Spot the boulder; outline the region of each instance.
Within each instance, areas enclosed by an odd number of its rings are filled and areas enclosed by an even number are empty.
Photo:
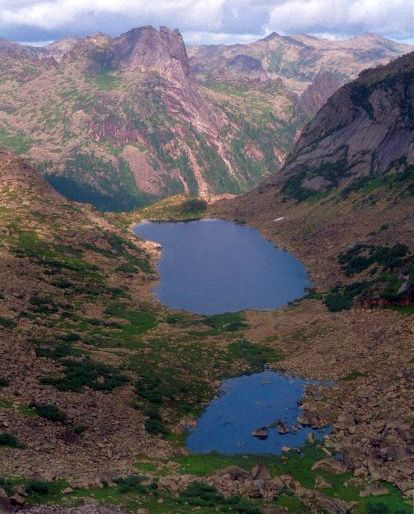
[[[240,467],[236,466],[230,466],[222,470],[218,471],[215,475],[215,476],[224,478],[228,479],[232,481],[241,481],[246,480],[251,478],[251,475],[244,469]]]
[[[278,420],[275,425],[276,430],[277,430],[280,435],[284,435],[289,433],[289,428],[282,420]]]
[[[331,458],[327,458],[317,462],[313,465],[312,470],[316,470],[318,469],[337,474],[346,472],[347,468],[344,463],[338,460]]]
[[[322,477],[320,476],[317,476],[315,480],[315,488],[320,489],[330,488],[333,486],[328,482]]]
[[[364,490],[360,492],[360,496],[362,497],[373,496],[381,496],[389,494],[389,490],[385,487],[377,484],[374,484],[370,485]]]
[[[267,468],[261,463],[259,463],[252,468],[251,473],[251,478],[254,480],[270,480],[271,477],[269,472]]]
[[[266,427],[262,427],[258,429],[251,432],[251,435],[254,437],[261,439],[266,439],[268,436],[268,428]]]
[[[22,495],[18,493],[9,498],[10,502],[15,505],[20,506],[21,506],[25,505],[26,501],[26,498]]]

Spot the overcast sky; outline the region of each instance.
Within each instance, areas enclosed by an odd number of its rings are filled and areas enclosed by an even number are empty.
[[[244,42],[254,40],[274,31],[284,34],[308,33],[325,35],[329,37],[344,37],[365,32],[375,32],[391,38],[414,43],[414,0],[0,0],[0,37],[27,42],[39,42],[69,36],[90,34],[99,31],[115,35],[134,27],[150,24],[157,26],[162,25],[180,29],[188,43]]]

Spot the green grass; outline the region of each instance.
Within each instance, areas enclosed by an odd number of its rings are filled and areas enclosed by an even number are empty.
[[[9,409],[13,407],[13,403],[9,400],[1,398],[0,399],[0,409]]]
[[[16,133],[12,134],[3,128],[0,128],[0,145],[1,145],[13,151],[18,154],[22,154],[27,153],[30,149],[34,142],[33,140],[27,137],[21,132]]]
[[[19,412],[22,416],[29,417],[37,417],[38,415],[36,409],[28,405],[23,405],[19,407]]]
[[[385,307],[386,309],[395,311],[401,313],[401,314],[410,315],[414,314],[414,305],[411,305],[407,306],[387,306]]]
[[[18,234],[18,239],[13,248],[15,254],[19,257],[25,257],[33,259],[46,266],[58,269],[64,269],[81,273],[97,271],[97,267],[74,255],[73,251],[70,247],[53,245],[43,240],[34,232],[25,231]]]
[[[235,312],[233,313],[227,313],[209,316],[207,316],[202,319],[202,323],[212,328],[208,335],[215,335],[220,334],[224,332],[233,332],[241,330],[248,327],[245,321],[243,312]]]
[[[210,80],[204,84],[207,88],[224,94],[238,97],[243,98],[248,92],[248,88],[243,86],[233,84],[229,82],[222,82]]]
[[[229,352],[231,357],[237,360],[243,360],[248,363],[249,367],[254,371],[261,371],[266,364],[280,360],[280,354],[270,347],[251,343],[245,339],[241,339],[231,343],[228,347]]]
[[[140,210],[132,212],[128,219],[135,221],[144,220],[167,221],[190,221],[202,218],[206,209],[203,201],[195,198],[189,198],[182,195],[176,195],[164,199]]]
[[[191,454],[177,457],[173,460],[181,466],[176,470],[180,473],[185,474],[192,474],[201,477],[206,476],[218,470],[234,465],[242,467],[246,469],[250,469],[260,461],[264,461],[260,457],[244,456],[227,456],[216,453],[211,453],[207,454]],[[274,459],[266,457],[264,458],[265,464],[272,464]]]
[[[306,514],[310,513],[310,512],[295,495],[284,493],[277,498],[275,502],[278,507],[282,507],[287,508],[290,514]]]
[[[342,378],[343,381],[352,381],[360,377],[366,376],[365,375],[365,374],[358,371],[353,371],[349,373]]]
[[[61,391],[67,391],[82,392],[86,386],[95,390],[105,391],[109,392],[120,386],[124,385],[128,382],[128,378],[113,367],[86,359],[82,361],[63,360],[61,363],[64,369],[63,375],[55,376],[51,375],[42,377],[40,383],[54,386]]]
[[[115,303],[105,309],[105,314],[128,321],[126,324],[121,324],[119,328],[121,333],[120,336],[127,339],[131,338],[136,335],[149,331],[157,325],[157,318],[156,314],[148,310],[128,310],[123,304]]]
[[[103,73],[99,75],[90,79],[90,82],[101,91],[111,91],[115,89],[120,85],[121,81],[120,77],[115,76],[108,73]]]
[[[39,416],[50,421],[57,423],[66,424],[68,420],[66,415],[57,405],[49,403],[47,404],[37,404],[33,403],[28,407],[34,409],[35,413]]]

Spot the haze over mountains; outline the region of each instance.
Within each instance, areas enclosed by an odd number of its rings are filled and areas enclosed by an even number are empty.
[[[367,67],[384,63],[409,51],[410,47],[369,34],[343,41],[330,41],[307,36],[284,37],[273,33],[263,40],[247,45],[191,47],[187,50],[179,32],[163,28],[143,27],[114,38],[101,34],[84,38],[60,40],[44,48],[27,47],[3,40],[0,44],[0,143],[30,159],[59,191],[76,200],[89,201],[104,209],[126,209],[176,193],[185,193],[208,198],[215,195],[245,192],[262,178],[278,170],[303,126],[337,88]]]

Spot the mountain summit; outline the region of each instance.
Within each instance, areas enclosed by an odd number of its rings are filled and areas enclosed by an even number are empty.
[[[145,71],[152,70],[158,71],[169,78],[175,78],[177,73],[181,73],[187,78],[190,74],[190,66],[184,42],[180,33],[177,29],[172,31],[165,27],[162,27],[158,30],[151,26],[147,26],[133,29],[117,38],[114,39],[109,48],[109,52],[113,54],[111,61],[111,65],[116,68],[131,71]]]

